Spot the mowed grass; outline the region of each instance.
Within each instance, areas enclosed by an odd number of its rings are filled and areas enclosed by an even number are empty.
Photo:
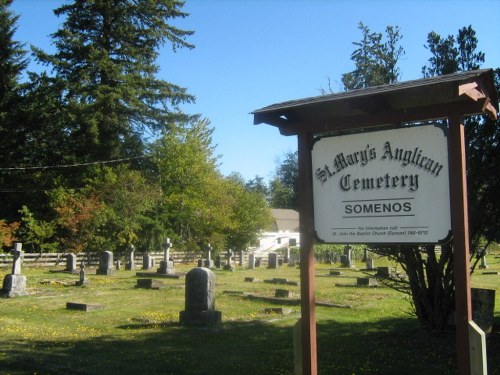
[[[275,270],[261,268],[253,270],[237,267],[235,273],[216,269],[216,309],[222,311],[223,325],[216,327],[183,327],[179,325],[179,312],[184,309],[184,280],[162,279],[165,286],[159,290],[136,289],[136,271],[117,271],[113,276],[98,276],[90,268],[87,273],[89,284],[85,287],[67,285],[79,279],[77,275],[50,272],[48,268],[23,268],[23,274],[27,276],[30,295],[0,300],[0,374],[221,374],[254,375],[293,374],[293,328],[300,316],[300,307],[249,299],[235,292],[244,292],[273,297],[276,289],[287,289],[298,295],[301,287],[277,285],[262,282],[246,283],[244,277],[255,277],[261,280],[279,277],[299,282],[299,268],[285,266]],[[362,271],[346,270],[341,277],[328,276],[332,265],[318,264],[316,268],[315,287],[317,301],[340,305],[345,307],[316,307],[319,374],[440,374],[457,374],[454,332],[431,334],[421,329],[415,317],[410,315],[411,308],[406,296],[389,288],[357,288],[338,284],[356,284],[356,277],[365,276]],[[496,289],[495,326],[500,324],[500,275],[484,275],[479,269],[472,277],[472,286]],[[497,327],[487,338],[489,375],[500,374],[500,333]],[[67,301],[105,305],[105,310],[86,312],[65,309]],[[292,310],[288,315],[265,314],[264,309],[269,307],[284,307]],[[500,259],[493,255],[488,257],[489,271],[500,271]],[[177,272],[186,272],[195,265],[176,265]],[[376,266],[389,265],[385,259],[377,258]],[[7,274],[10,269],[0,269],[0,276]]]

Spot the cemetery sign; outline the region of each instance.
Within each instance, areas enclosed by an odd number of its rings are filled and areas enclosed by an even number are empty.
[[[335,136],[321,137],[314,142],[311,152],[313,181],[314,218],[316,234],[320,241],[333,243],[440,243],[449,239],[451,226],[448,163],[447,128],[439,125],[426,125]]]

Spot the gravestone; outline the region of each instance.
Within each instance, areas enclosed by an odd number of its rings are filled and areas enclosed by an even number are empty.
[[[234,271],[234,267],[232,264],[233,251],[230,249],[228,249],[227,253],[226,251],[227,262],[223,268],[224,270],[233,271]]]
[[[284,263],[289,263],[290,259],[290,249],[291,248],[287,247],[285,249],[284,259]]]
[[[99,262],[99,266],[96,272],[97,275],[110,275],[114,274],[113,263],[113,253],[110,251],[103,251],[100,255]]]
[[[81,286],[85,286],[88,284],[88,280],[86,278],[85,267],[83,263],[83,261],[80,266],[79,280],[76,284],[76,285]]]
[[[66,253],[66,267],[65,271],[70,272],[75,272],[76,270],[77,257],[76,254],[72,253],[68,253],[67,255]]]
[[[157,273],[162,274],[173,274],[175,273],[174,262],[171,260],[170,255],[170,249],[172,245],[169,238],[168,238],[164,241],[163,246],[164,252],[163,259],[160,263],[160,268],[158,268]]]
[[[199,259],[197,262],[197,266],[200,267],[204,267],[204,259]]]
[[[154,267],[154,258],[148,253],[147,253],[143,255],[143,265],[142,269],[147,270],[148,270]]]
[[[128,248],[128,261],[126,265],[126,270],[134,270],[135,268],[135,249],[134,245],[130,245]]]
[[[115,263],[116,265],[116,270],[121,270],[121,262],[118,258]]]
[[[387,278],[390,276],[390,272],[389,267],[377,267],[377,271],[376,276],[378,277]]]
[[[256,257],[255,260],[255,266],[256,268],[261,266],[261,264],[262,258],[260,257]]]
[[[276,269],[279,267],[278,260],[278,255],[275,253],[269,253],[268,256],[268,268],[271,269]]]
[[[215,275],[209,268],[199,267],[191,270],[186,274],[185,281],[185,310],[180,312],[180,323],[183,325],[215,325],[220,324],[222,315],[220,311],[215,310]]]
[[[21,265],[23,257],[22,243],[16,242],[14,248],[11,252],[13,256],[12,273],[5,276],[3,282],[3,286],[0,292],[1,297],[14,297],[21,296],[29,294],[26,289],[26,276],[21,275]]]
[[[240,250],[239,253],[239,266],[242,267],[244,262],[244,254],[243,250]]]
[[[375,263],[373,258],[366,258],[366,269],[370,271],[375,269]]]
[[[255,267],[255,254],[251,253],[253,254],[249,254],[248,259],[248,268],[250,269],[254,269]]]
[[[495,290],[493,289],[471,288],[472,319],[486,334],[491,334],[493,327],[495,304]]]
[[[207,253],[207,257],[203,262],[202,266],[203,266],[207,268],[214,268],[215,265],[213,260],[211,256],[212,251],[212,247],[210,243],[205,247]]]
[[[487,255],[483,255],[480,260],[479,270],[480,269],[487,269],[489,267],[487,263],[486,256]]]
[[[164,286],[163,282],[160,281],[155,279],[149,278],[141,278],[137,280],[136,288],[150,289],[154,289],[158,290]]]
[[[476,375],[488,375],[487,364],[486,338],[483,330],[473,321],[469,321],[469,337],[470,335],[469,352],[471,374]]]
[[[217,255],[216,258],[215,262],[215,266],[216,268],[220,268],[221,266],[221,259],[220,255]]]
[[[351,261],[347,255],[341,255],[340,257],[340,261],[342,266],[348,268],[352,267],[352,265]]]

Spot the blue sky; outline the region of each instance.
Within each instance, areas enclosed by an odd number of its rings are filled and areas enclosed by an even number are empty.
[[[162,49],[158,62],[161,67],[160,78],[187,88],[197,99],[195,104],[184,107],[187,112],[200,114],[211,121],[217,153],[221,155],[220,170],[224,175],[237,171],[247,180],[259,175],[269,180],[272,176],[278,161],[288,152],[295,151],[297,147],[296,138],[281,136],[276,128],[263,124],[254,126],[251,111],[278,102],[320,95],[320,88],[327,88],[329,77],[334,91],[341,91],[339,83],[341,75],[354,69],[350,56],[355,48],[352,43],[361,39],[358,23],[363,22],[372,31],[383,32],[388,25],[399,26],[403,37],[401,44],[407,53],[400,59],[401,80],[421,79],[421,69],[430,56],[424,45],[429,32],[434,31],[444,37],[450,34],[456,35],[459,28],[471,25],[477,34],[480,50],[486,54],[485,68],[500,68],[500,25],[497,21],[500,13],[500,0],[457,0],[453,1],[433,0],[248,0],[187,0],[184,10],[191,15],[187,18],[175,21],[175,25],[183,29],[194,30],[196,34],[188,40],[197,46],[194,50],[178,50],[175,54],[168,45]],[[54,16],[52,10],[64,2],[59,0],[15,0],[11,10],[20,16],[15,39],[51,51],[51,41],[49,35],[57,30],[63,20]]]

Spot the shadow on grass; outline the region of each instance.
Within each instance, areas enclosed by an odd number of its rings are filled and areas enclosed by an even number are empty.
[[[45,341],[11,342],[0,357],[1,374],[76,375],[105,374],[136,375],[148,374],[263,375],[293,374],[293,359],[292,328],[273,325],[268,322],[254,321],[250,322],[226,322],[217,328],[181,327],[175,323],[144,323],[130,324],[118,327],[131,333],[124,336],[91,338],[83,341]],[[332,321],[321,321],[318,325],[318,360],[319,374],[326,375],[400,374],[411,375],[456,374],[455,342],[453,332],[433,336],[418,328],[413,319],[394,319],[377,322],[348,324]],[[488,338],[489,375],[500,375],[500,333],[494,332]]]

